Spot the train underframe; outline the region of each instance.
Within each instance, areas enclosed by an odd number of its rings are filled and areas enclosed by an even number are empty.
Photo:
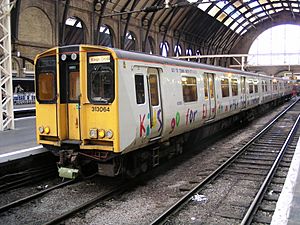
[[[144,148],[133,151],[126,154],[116,154],[112,152],[93,150],[80,150],[78,145],[64,145],[58,149],[51,146],[44,146],[59,157],[58,167],[59,167],[60,176],[70,178],[74,178],[78,175],[86,176],[96,173],[100,175],[113,177],[118,176],[133,177],[150,169],[159,165],[162,159],[169,159],[177,155],[181,155],[187,146],[196,146],[201,140],[230,127],[253,120],[257,115],[267,112],[270,108],[284,102],[287,98],[283,98],[267,103],[232,116],[206,125],[195,130],[175,137],[166,142],[153,144]]]

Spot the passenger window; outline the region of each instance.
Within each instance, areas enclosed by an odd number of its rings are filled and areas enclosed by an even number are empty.
[[[255,93],[258,93],[258,81],[256,79],[254,82],[254,89]]]
[[[113,71],[108,67],[102,67],[101,70],[93,71],[91,74],[91,99],[94,101],[98,101],[104,103],[112,102],[112,101],[114,97],[113,89],[114,91]]]
[[[39,100],[45,101],[49,101],[54,100],[55,96],[54,90],[55,83],[54,74],[50,72],[43,72],[38,75],[38,92]]]
[[[207,82],[208,84],[208,79],[206,73],[204,76],[204,94],[206,101],[208,98],[208,85]]]
[[[222,97],[228,97],[229,95],[229,80],[226,78],[222,78],[221,81]]]
[[[144,79],[143,75],[135,75],[135,82],[136,96],[136,100],[137,104],[141,104],[145,103],[145,96],[144,83]]]
[[[182,80],[183,98],[184,102],[188,102],[197,101],[197,85],[196,78],[194,77],[188,77],[184,76],[183,75]]]
[[[232,92],[232,96],[237,96],[238,94],[238,83],[237,79],[231,79],[231,84]]]
[[[152,74],[150,75],[149,76],[150,91],[151,99],[151,104],[152,106],[156,106],[159,105],[158,87],[157,76]]]
[[[209,84],[210,98],[212,98],[213,100],[214,96],[214,74],[211,74],[210,78],[209,79]]]
[[[249,80],[249,94],[253,93],[254,91],[253,85],[253,81],[251,80]]]

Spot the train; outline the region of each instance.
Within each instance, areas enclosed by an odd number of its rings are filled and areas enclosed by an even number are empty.
[[[93,168],[98,174],[111,177],[126,175],[134,176],[160,164],[161,157],[182,154],[184,144],[189,141],[210,135],[234,121],[253,118],[256,112],[291,97],[292,89],[289,80],[237,70],[176,59],[100,46],[88,45],[71,45],[52,48],[36,56],[35,61],[36,119],[36,130],[37,142],[58,156],[59,176],[69,178],[74,178],[86,168]]]

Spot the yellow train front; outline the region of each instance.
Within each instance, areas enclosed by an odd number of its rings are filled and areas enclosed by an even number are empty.
[[[118,153],[119,146],[117,133],[118,125],[118,116],[117,93],[115,89],[116,78],[114,74],[115,69],[114,64],[114,56],[108,51],[104,49],[95,48],[88,46],[69,46],[65,47],[53,48],[37,56],[35,61],[36,69],[36,113],[37,141],[56,154],[60,156],[59,167],[60,165],[60,176],[73,178],[78,171],[77,168],[85,163],[81,158],[92,160],[96,160],[100,159],[104,162],[109,161],[112,156],[108,153]],[[99,174],[103,169],[103,175],[115,175],[117,171],[111,171],[113,167],[105,163],[103,168],[99,168]]]

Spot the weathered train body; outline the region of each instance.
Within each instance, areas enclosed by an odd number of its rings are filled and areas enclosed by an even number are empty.
[[[59,164],[62,172],[73,173],[77,170],[63,168],[75,168],[84,164],[92,162],[97,165],[99,174],[113,176],[138,168],[143,171],[148,167],[158,165],[160,156],[166,147],[174,149],[175,153],[181,153],[183,144],[190,131],[222,120],[244,112],[250,112],[253,108],[291,96],[291,88],[287,80],[224,68],[140,53],[131,52],[99,46],[79,45],[53,48],[37,56],[35,61],[36,69],[36,114],[37,142],[60,156]],[[251,115],[243,113],[243,116]]]

